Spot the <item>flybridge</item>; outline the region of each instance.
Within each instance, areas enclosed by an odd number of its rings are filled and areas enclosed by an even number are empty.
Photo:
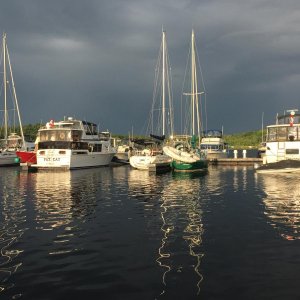
[[[67,118],[62,121],[56,122],[53,120],[49,120],[51,121],[47,122],[45,127],[41,128],[42,129],[50,129],[57,128],[55,129],[63,128],[67,128],[78,129],[83,130],[86,134],[87,135],[98,135],[97,125],[94,123],[81,120],[76,120],[71,117]]]

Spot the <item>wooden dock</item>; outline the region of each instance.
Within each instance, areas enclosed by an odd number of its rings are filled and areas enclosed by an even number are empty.
[[[223,165],[234,165],[249,166],[253,166],[256,164],[262,164],[263,161],[262,158],[222,158],[224,159],[220,159],[210,160],[209,162],[210,164]]]

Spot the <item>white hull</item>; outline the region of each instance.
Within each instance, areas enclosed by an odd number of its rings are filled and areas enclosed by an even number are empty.
[[[19,164],[19,160],[18,157],[15,152],[4,152],[0,153],[0,166],[18,165]]]
[[[166,155],[177,161],[180,161],[186,163],[194,163],[200,160],[201,160],[199,156],[197,154],[190,152],[180,150],[170,146],[166,146],[162,148],[164,149],[163,150]]]
[[[208,151],[206,152],[207,158],[208,160],[221,159],[228,158],[228,156],[227,152],[221,152],[223,151],[216,152],[212,152]]]
[[[200,146],[201,150],[205,152],[208,160],[214,160],[228,158],[228,147],[226,143],[224,141],[222,137],[223,136],[223,132],[218,130],[209,130],[206,132],[206,136],[201,139],[201,141]]]
[[[117,152],[114,156],[114,160],[117,161],[124,162],[128,162],[129,160],[129,152]]]
[[[69,118],[58,122],[51,121],[46,124],[46,126],[40,128],[38,132],[37,141],[36,164],[32,164],[31,167],[41,169],[73,169],[97,167],[109,165],[116,152],[115,148],[111,146],[110,133],[108,132],[104,132],[98,133],[96,124],[90,122]]]
[[[285,173],[299,173],[300,171],[300,160],[293,160],[290,159],[286,160],[282,160],[274,163],[264,164],[258,167],[256,170],[257,173],[268,173],[272,174]]]
[[[112,159],[115,154],[115,152],[102,153],[67,150],[49,149],[51,150],[44,150],[45,154],[41,155],[42,154],[37,153],[37,164],[32,165],[32,167],[39,168],[55,168],[70,169],[87,168],[103,166],[109,165]],[[58,152],[65,152],[65,154],[61,154]]]
[[[300,173],[300,168],[284,168],[282,169],[269,169],[261,170],[257,169],[256,171],[257,173],[266,174],[270,174],[287,173]]]
[[[171,161],[172,161],[168,156],[164,155],[157,155],[153,156],[149,155],[135,155],[130,157],[129,161],[131,166],[134,168],[141,170],[148,170],[154,167],[155,169],[164,168],[170,166]]]

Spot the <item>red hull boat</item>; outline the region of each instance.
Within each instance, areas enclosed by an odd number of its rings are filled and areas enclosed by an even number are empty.
[[[36,152],[32,151],[17,151],[16,154],[19,158],[20,159],[20,163],[35,164],[37,163],[36,154]]]

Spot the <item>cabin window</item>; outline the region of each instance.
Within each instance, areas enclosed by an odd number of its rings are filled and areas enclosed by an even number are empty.
[[[70,141],[70,131],[68,130],[44,130],[39,133],[39,137],[41,142],[50,141]]]
[[[102,150],[102,144],[91,144],[93,145],[89,145],[89,151],[94,152],[101,152]]]
[[[276,128],[268,128],[268,132],[267,139],[269,141],[275,141],[276,139]]]
[[[288,127],[288,136],[289,140],[294,141],[292,140],[296,140],[298,139],[297,134],[297,127],[293,126],[289,126],[291,127]]]
[[[277,129],[277,138],[280,142],[281,141],[287,140],[287,127],[280,127],[278,128]]]
[[[286,149],[286,154],[299,154],[299,149]]]
[[[74,142],[78,142],[81,138],[81,131],[75,130],[73,130],[72,133],[72,139]]]
[[[77,149],[86,150],[89,144],[81,142],[74,143],[63,141],[46,141],[44,142],[39,142],[38,145],[38,149]]]
[[[83,121],[83,125],[85,133],[88,135],[97,135],[97,125],[93,123]]]

